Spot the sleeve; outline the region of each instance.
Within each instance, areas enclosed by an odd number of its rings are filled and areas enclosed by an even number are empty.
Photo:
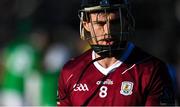
[[[147,93],[146,101],[145,105],[148,106],[170,106],[175,105],[175,101],[173,87],[171,79],[168,73],[168,70],[165,64],[163,64],[159,63],[152,72],[152,74],[150,78],[151,78],[149,86]]]
[[[71,103],[69,99],[69,95],[68,91],[67,86],[64,81],[65,79],[63,78],[65,78],[63,73],[65,72],[63,70],[60,75],[60,77],[58,83],[57,99],[57,106],[71,106]]]

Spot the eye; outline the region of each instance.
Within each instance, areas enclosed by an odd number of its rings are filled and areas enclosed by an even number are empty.
[[[103,26],[107,23],[106,22],[100,21],[92,23],[95,25],[102,26]]]

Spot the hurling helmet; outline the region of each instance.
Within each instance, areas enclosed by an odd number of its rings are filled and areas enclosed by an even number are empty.
[[[116,38],[116,43],[112,45],[102,45],[98,44],[96,45],[90,44],[92,49],[98,54],[103,55],[110,56],[117,51],[120,51],[124,49],[128,40],[129,36],[134,30],[135,26],[135,22],[130,10],[130,1],[128,0],[82,0],[81,5],[81,9],[79,10],[80,26],[80,35],[81,39],[85,40],[89,40],[96,37],[96,35],[89,35],[91,34],[87,31],[85,29],[83,26],[83,21],[89,21],[91,20],[89,16],[90,13],[95,12],[112,11],[117,10],[119,13],[120,18],[119,25],[120,25],[118,33],[114,34],[113,33],[110,35],[114,35],[115,34],[117,39]]]

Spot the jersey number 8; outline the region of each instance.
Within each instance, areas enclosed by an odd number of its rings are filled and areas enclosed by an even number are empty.
[[[100,89],[99,95],[101,98],[105,98],[107,95],[107,89],[109,89],[105,86],[102,86]]]

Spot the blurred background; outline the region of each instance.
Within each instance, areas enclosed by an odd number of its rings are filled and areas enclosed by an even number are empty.
[[[9,105],[31,106],[36,105],[47,106],[56,105],[56,98],[57,82],[60,70],[64,63],[71,58],[80,54],[89,48],[85,41],[80,40],[79,35],[79,20],[77,15],[80,4],[80,0],[9,0],[0,0],[0,106]],[[136,22],[136,31],[134,36],[133,34],[133,42],[146,51],[175,67],[177,71],[177,82],[180,83],[178,77],[180,74],[180,6],[180,0],[135,0],[132,7]]]

